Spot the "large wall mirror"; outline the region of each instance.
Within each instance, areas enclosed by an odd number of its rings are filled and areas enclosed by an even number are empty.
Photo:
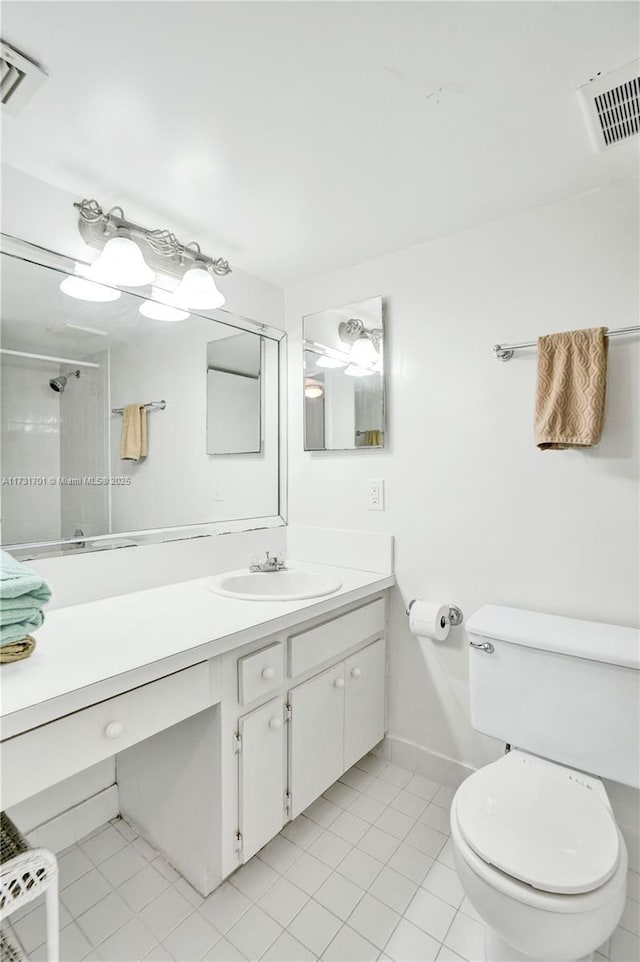
[[[243,519],[268,519],[277,524],[280,513],[281,461],[279,415],[279,386],[284,334],[221,310],[191,315],[172,324],[140,313],[146,295],[113,291],[117,299],[94,303],[65,295],[60,286],[67,274],[44,257],[45,264],[15,253],[6,240],[1,263],[0,429],[2,545],[32,547],[31,554],[53,553],[57,550],[91,550],[136,539],[136,533],[160,530],[193,532],[190,526],[214,526]],[[123,445],[124,410],[130,405],[139,422],[129,420],[128,444],[134,438],[134,451]],[[137,430],[146,429],[146,449],[136,451]]]
[[[308,451],[366,449],[385,447],[384,342],[382,297],[378,296],[355,303],[305,316],[303,320],[304,366],[304,448]]]

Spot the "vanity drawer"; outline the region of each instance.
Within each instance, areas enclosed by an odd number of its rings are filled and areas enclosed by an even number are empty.
[[[340,656],[355,645],[383,632],[385,627],[385,606],[384,599],[380,598],[346,614],[289,638],[289,677],[295,677]]]
[[[207,708],[211,703],[208,663],[200,663],[17,736],[2,742],[2,804],[6,808],[142,740]]]
[[[262,696],[266,696],[283,685],[284,678],[283,663],[283,646],[282,642],[276,642],[257,651],[238,659],[238,699],[241,705],[249,704]]]

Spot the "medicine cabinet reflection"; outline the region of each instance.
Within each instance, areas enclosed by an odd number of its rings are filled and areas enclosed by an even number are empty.
[[[262,338],[256,334],[248,332],[209,342],[207,346],[207,454],[259,454],[262,450],[261,388],[262,350]]]
[[[369,449],[385,447],[384,344],[382,296],[377,296],[355,303],[305,316],[303,322],[304,366],[304,449],[308,451]]]

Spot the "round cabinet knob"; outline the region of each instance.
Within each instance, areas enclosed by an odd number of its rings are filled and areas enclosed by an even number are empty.
[[[359,667],[354,667],[351,672],[351,676],[354,678],[358,678],[362,676],[362,671]]]
[[[275,677],[275,673],[274,669],[270,667],[267,667],[262,670],[261,675],[263,679],[267,680],[271,680]]]
[[[343,678],[339,677],[335,679],[334,683],[334,687],[338,689],[340,689],[344,688],[345,683]]]
[[[282,722],[280,718],[274,717],[269,722],[269,726],[271,730],[276,731],[280,730],[282,727]]]
[[[123,731],[123,726],[121,722],[115,721],[110,721],[106,726],[104,730],[104,734],[107,738],[112,739],[116,739],[121,735]]]

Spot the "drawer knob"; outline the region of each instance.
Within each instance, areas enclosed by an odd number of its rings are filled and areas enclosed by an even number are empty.
[[[274,731],[279,731],[282,727],[282,720],[276,717],[269,720],[269,728]]]
[[[334,683],[334,687],[338,689],[342,689],[344,687],[345,683],[343,678],[339,677],[335,679]]]
[[[361,677],[362,673],[361,669],[357,667],[354,667],[351,672],[351,674],[353,678],[357,678]]]
[[[106,726],[104,730],[104,734],[107,738],[112,739],[116,739],[121,735],[123,731],[123,726],[121,722],[115,721],[110,721]]]
[[[272,680],[275,676],[275,672],[273,668],[269,667],[265,667],[261,673],[262,678],[266,680]]]

